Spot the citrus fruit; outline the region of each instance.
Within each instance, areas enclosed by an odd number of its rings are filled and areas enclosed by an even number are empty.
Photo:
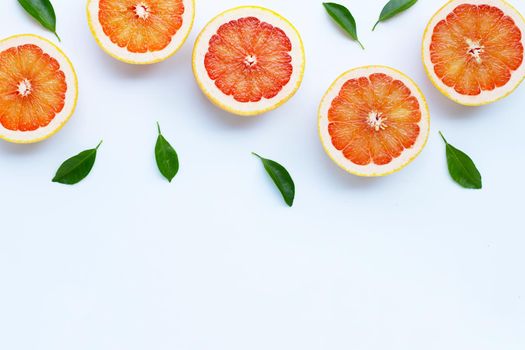
[[[198,36],[193,50],[193,70],[199,87],[212,102],[225,110],[238,115],[257,115],[277,108],[293,96],[299,87],[303,78],[305,59],[303,44],[299,34],[290,22],[273,11],[261,7],[245,6],[225,11],[210,21]]]
[[[76,74],[70,61],[60,49],[46,39],[33,35],[16,35],[0,41],[0,138],[15,143],[34,143],[45,139],[56,133],[69,119],[75,110],[78,94],[78,86]]]
[[[334,162],[350,173],[361,176],[384,176],[400,170],[416,158],[425,145],[428,138],[430,121],[428,108],[424,97],[416,84],[404,74],[389,67],[377,66],[368,66],[350,70],[340,76],[330,87],[321,101],[319,112],[319,133],[324,149]]]
[[[525,77],[524,49],[525,41],[525,20],[516,9],[504,0],[454,0],[449,2],[434,15],[427,26],[423,40],[423,59],[427,74],[435,86],[445,95],[460,104],[471,106],[476,106],[491,103],[505,97],[514,91]]]
[[[121,61],[132,64],[148,64],[160,62],[175,54],[187,39],[193,24],[195,8],[194,0],[88,0],[87,10],[89,26],[97,42],[102,49],[111,56]]]

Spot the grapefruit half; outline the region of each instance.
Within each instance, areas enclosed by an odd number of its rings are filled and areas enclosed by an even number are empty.
[[[428,139],[430,120],[427,104],[423,95],[417,85],[403,73],[388,67],[380,66],[368,66],[350,70],[340,76],[327,91],[320,104],[318,125],[320,138],[326,152],[335,163],[350,173],[367,177],[388,175],[401,169],[417,157],[424,147]]]
[[[46,39],[30,34],[13,36],[0,41],[0,138],[15,143],[34,143],[45,139],[56,133],[69,119],[75,110],[78,94],[78,86],[77,77],[71,62],[59,48]]]
[[[477,106],[491,103],[503,98],[513,92],[525,78],[524,48],[525,44],[525,20],[519,12],[504,0],[452,0],[439,10],[431,19],[424,34],[422,51],[424,66],[431,81],[443,94],[459,104],[470,106]]]
[[[247,116],[261,114],[279,107],[293,96],[301,84],[304,72],[305,60],[304,48],[300,35],[290,22],[273,11],[261,7],[245,6],[225,11],[210,21],[201,32],[196,41],[193,53],[193,69],[198,85],[206,96],[216,105],[234,114]]]
[[[100,47],[111,56],[121,61],[132,64],[150,64],[160,62],[174,55],[186,40],[192,28],[195,10],[194,0],[88,0],[87,10],[88,22],[92,33]]]

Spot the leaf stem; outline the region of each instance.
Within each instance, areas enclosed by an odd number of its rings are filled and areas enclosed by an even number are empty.
[[[357,41],[357,42],[364,51],[365,49],[365,48],[362,43],[358,40]]]
[[[265,159],[256,153],[254,152],[252,152],[252,156],[253,155],[257,157],[262,160],[263,159]]]
[[[157,124],[158,134],[161,135],[161,131],[159,122],[157,120]]]
[[[97,145],[95,149],[98,150],[101,145],[102,145],[103,141],[104,140],[101,140],[98,145]]]
[[[445,143],[446,144],[448,144],[448,142],[445,138],[442,132],[440,131],[439,130],[439,134]]]
[[[59,42],[61,42],[61,38],[59,36],[56,31],[54,33],[57,38]]]
[[[372,29],[372,31],[374,31],[379,23],[380,23],[380,20],[378,20],[375,24]]]

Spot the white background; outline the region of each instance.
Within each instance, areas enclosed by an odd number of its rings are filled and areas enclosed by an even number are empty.
[[[423,0],[406,13],[370,31],[385,1],[344,0],[355,16],[365,51],[345,36],[328,18],[319,0],[259,0],[250,2],[272,8],[290,19],[304,36],[308,68],[299,94],[277,111],[250,120],[232,116],[212,106],[196,86],[191,69],[191,51],[197,33],[212,16],[228,8],[244,4],[242,0],[198,0],[195,27],[183,48],[175,57],[154,66],[138,67],[117,62],[99,50],[88,29],[84,0],[54,0],[62,46],[74,63],[80,78],[80,100],[74,117],[58,135],[40,144],[25,146],[0,142],[0,349],[11,350],[138,350],[146,349],[209,350],[373,350],[468,349],[521,350],[525,348],[525,243],[523,217],[524,129],[525,85],[501,102],[481,108],[464,108],[446,99],[429,84],[420,60],[420,43],[425,24],[444,1]],[[342,171],[325,156],[317,136],[317,106],[328,85],[344,70],[367,64],[388,64],[409,74],[422,88],[429,101],[432,117],[432,135],[422,155],[403,172],[381,179],[359,179]],[[450,180],[446,169],[444,146],[437,133],[442,129],[449,141],[472,156],[483,174],[485,188],[481,191],[463,190]],[[94,145],[104,139],[93,173],[81,184],[71,187],[50,183],[56,169],[64,159]],[[285,164],[297,182],[296,206],[287,208],[251,150]],[[182,171],[170,185],[157,172],[153,154],[157,120],[179,153]],[[57,41],[25,14],[14,0],[0,2],[0,36],[34,32]],[[518,9],[525,14],[525,2],[513,0]]]

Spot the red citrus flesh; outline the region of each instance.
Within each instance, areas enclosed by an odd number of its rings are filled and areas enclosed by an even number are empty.
[[[515,21],[496,6],[464,4],[457,7],[434,27],[430,49],[430,55],[436,75],[446,85],[463,95],[475,96],[480,94],[484,91],[490,91],[503,86],[511,80],[511,74],[521,66],[524,56],[524,48],[521,42],[522,34]]]
[[[292,45],[290,40],[283,30],[252,16],[230,21],[220,26],[215,35],[210,39],[208,51],[205,57],[205,68],[210,78],[223,93],[234,98],[237,102],[258,102],[264,98],[269,99],[275,97],[290,80],[293,70],[290,53]]]
[[[418,124],[422,117],[421,108],[417,98],[412,95],[411,91],[402,81],[394,79],[383,73],[375,73],[365,77],[360,77],[346,81],[342,87],[338,96],[334,99],[328,112],[328,128],[332,143],[336,149],[342,152],[344,157],[355,164],[364,166],[373,163],[377,165],[387,165],[402,154],[404,150],[412,147],[420,134],[420,128]]]
[[[27,44],[16,47],[12,47],[0,53],[0,122],[4,128],[14,131],[33,131],[41,127],[47,126],[64,107],[67,88],[65,75],[56,59],[43,52],[37,45]]]
[[[160,51],[167,47],[170,43],[173,37],[181,27],[183,23],[182,17],[185,10],[184,5],[182,0],[100,0],[99,5],[99,20],[104,32],[110,39],[114,43],[120,47],[124,48],[133,53],[142,53]]]

